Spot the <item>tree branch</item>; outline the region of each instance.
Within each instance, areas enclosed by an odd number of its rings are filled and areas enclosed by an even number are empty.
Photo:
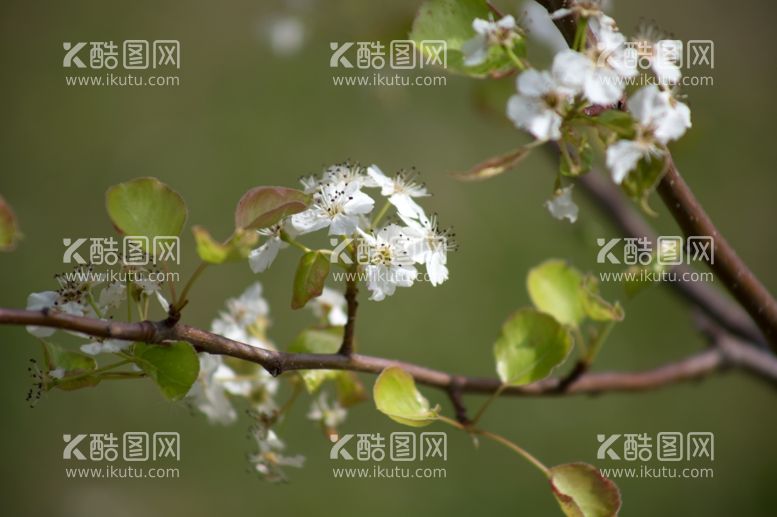
[[[712,236],[715,260],[706,262],[757,325],[774,351],[777,351],[777,302],[738,256],[734,250],[717,229],[675,167],[671,154],[667,153],[667,161],[668,169],[660,181],[657,190],[675,220],[686,236]],[[575,33],[574,17],[570,15],[554,21],[570,47],[573,45]],[[536,0],[551,13],[568,4],[567,0]],[[699,295],[698,289],[694,294]]]
[[[343,334],[343,340],[338,353],[342,355],[349,356],[353,353],[355,332],[356,316],[358,305],[358,289],[356,279],[352,277],[347,279],[346,286],[345,296],[347,304],[347,319]]]
[[[301,354],[281,352],[255,347],[194,327],[170,320],[127,323],[75,316],[51,310],[35,311],[0,308],[0,324],[43,326],[80,332],[91,336],[161,344],[182,340],[191,343],[198,351],[233,357],[259,364],[274,376],[290,371],[301,370],[332,369],[377,374],[390,366],[398,366],[413,376],[418,383],[444,390],[456,400],[464,393],[491,394],[501,387],[500,379],[456,375],[411,363],[378,357],[356,354]],[[718,339],[720,344],[675,362],[648,371],[585,373],[560,391],[559,386],[562,380],[551,378],[532,384],[504,389],[504,394],[518,396],[551,396],[613,392],[633,392],[651,390],[672,384],[701,378],[728,367],[739,367],[777,386],[777,356],[748,346],[737,339],[726,335],[725,339]],[[460,413],[462,406],[455,409]]]

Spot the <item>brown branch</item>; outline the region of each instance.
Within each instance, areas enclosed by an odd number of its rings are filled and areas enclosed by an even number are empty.
[[[463,393],[492,394],[501,387],[500,379],[456,375],[415,364],[384,358],[355,354],[302,354],[279,352],[251,346],[204,330],[171,321],[126,323],[74,316],[56,311],[34,311],[0,308],[0,324],[44,326],[80,332],[91,336],[161,344],[182,340],[191,343],[198,351],[238,358],[259,364],[276,376],[288,371],[302,370],[331,369],[377,374],[390,366],[398,366],[413,376],[418,383],[441,389],[458,397]],[[609,392],[632,392],[656,389],[672,384],[702,378],[726,367],[737,367],[754,374],[777,386],[777,358],[770,353],[749,347],[733,337],[727,337],[723,346],[715,346],[675,362],[648,371],[586,373],[580,376],[561,393],[559,387],[560,379],[552,378],[528,385],[506,388],[503,393],[516,396],[553,396],[575,394],[595,394]]]
[[[710,267],[754,321],[774,350],[777,351],[777,302],[739,257],[724,237],[719,232],[675,167],[671,154],[667,154],[668,169],[660,181],[657,190],[668,209],[686,236],[709,236],[713,238],[713,242],[715,261],[707,261]],[[554,21],[570,47],[573,45],[576,28],[572,15]],[[551,13],[566,5],[567,0],[536,0]],[[694,295],[702,294],[697,290]]]
[[[346,285],[345,297],[347,304],[347,320],[344,328],[343,339],[341,346],[338,353],[342,355],[349,356],[353,353],[355,332],[356,316],[358,305],[358,288],[355,278],[348,278]]]
[[[708,236],[712,238],[714,254],[705,261],[712,271],[718,276],[729,291],[753,319],[773,348],[777,351],[777,302],[736,253],[725,238],[720,233],[677,170],[671,156],[669,154],[667,171],[657,187],[658,193],[686,236]]]
[[[683,274],[691,270],[686,266],[676,266],[671,270],[678,273],[668,285],[678,294],[699,308],[731,333],[753,343],[764,343],[764,338],[758,328],[743,309],[709,285],[701,282],[685,282],[681,280]],[[607,219],[615,224],[623,235],[636,238],[645,237],[654,242],[658,238],[652,229],[629,203],[613,183],[593,171],[579,178],[578,183],[585,193],[595,202],[595,206],[608,216]]]

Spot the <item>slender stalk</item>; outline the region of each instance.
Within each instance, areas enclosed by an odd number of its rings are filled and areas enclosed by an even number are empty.
[[[195,270],[185,285],[178,301],[172,308],[173,312],[179,312],[188,301],[188,296],[189,292],[197,280],[209,265],[207,262],[202,261]]]
[[[549,478],[551,474],[548,468],[534,456],[524,449],[508,439],[498,434],[483,430],[476,429],[471,431],[475,434],[483,436],[497,442],[514,451],[528,461],[547,477]]]

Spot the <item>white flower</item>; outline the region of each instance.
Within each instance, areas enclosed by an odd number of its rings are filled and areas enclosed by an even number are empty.
[[[327,430],[334,430],[346,420],[347,412],[342,406],[339,401],[335,400],[330,404],[327,397],[327,393],[322,391],[319,396],[312,401],[307,418],[313,421],[318,422]]]
[[[628,108],[637,122],[637,133],[634,140],[620,140],[609,146],[607,150],[606,161],[615,182],[620,184],[629,172],[635,168],[640,159],[664,155],[664,146],[669,142],[680,138],[691,125],[690,112],[688,106],[676,100],[669,91],[661,90],[653,84],[639,89],[628,101]]]
[[[346,300],[342,293],[334,289],[325,286],[321,295],[311,300],[307,305],[312,309],[315,316],[321,319],[326,319],[329,325],[334,326],[344,326],[347,322],[347,314],[345,309],[347,304]]]
[[[578,207],[572,199],[572,194],[573,184],[560,189],[556,191],[551,199],[546,201],[545,205],[553,217],[560,220],[567,218],[572,224],[577,220],[578,212]]]
[[[447,267],[447,251],[453,247],[448,230],[440,231],[436,217],[427,218],[423,212],[415,219],[400,216],[407,226],[404,232],[412,238],[407,249],[414,262],[425,265],[430,283],[434,286],[440,285],[448,279],[449,273]]]
[[[286,57],[297,53],[303,46],[305,39],[305,27],[298,17],[289,15],[284,15],[271,20],[267,27],[267,35],[272,50],[276,55]]]
[[[567,104],[574,96],[574,91],[561,85],[551,73],[530,69],[520,74],[517,80],[518,94],[511,97],[508,102],[507,114],[517,127],[527,130],[540,141],[561,139],[562,113]]]
[[[105,339],[101,341],[94,341],[87,344],[81,345],[80,349],[83,352],[90,355],[96,355],[104,353],[118,353],[128,348],[134,342],[115,339]]]
[[[412,198],[430,196],[424,185],[414,182],[411,177],[402,172],[397,173],[394,177],[388,177],[375,164],[368,168],[367,173],[373,180],[377,186],[381,187],[381,195],[388,197],[390,203],[395,206],[399,214],[414,218],[423,209]]]
[[[126,285],[122,282],[115,282],[101,290],[97,303],[100,307],[102,311],[118,308],[125,298]]]
[[[397,287],[411,287],[418,274],[408,250],[413,238],[408,234],[407,230],[395,224],[391,224],[384,227],[375,234],[368,234],[359,229],[366,247],[366,260],[365,273],[367,277],[367,286],[371,293],[371,300],[380,301],[394,293]]]
[[[28,296],[26,309],[35,311],[52,308],[59,297],[58,293],[53,291],[45,291],[43,292],[33,292]],[[54,328],[34,326],[27,326],[26,329],[30,334],[41,338],[50,336],[55,332]]]
[[[660,40],[651,45],[652,52],[648,57],[652,69],[660,84],[676,84],[680,79],[682,74],[677,63],[682,53],[682,43],[678,40]]]
[[[249,326],[257,320],[269,316],[269,304],[262,295],[262,286],[260,282],[256,282],[251,285],[237,298],[231,298],[226,301],[226,305],[230,315],[232,315],[237,323],[242,326]]]
[[[262,296],[262,285],[258,281],[247,288],[239,297],[226,300],[227,311],[220,312],[218,317],[211,322],[211,331],[226,338],[260,348],[274,349],[273,345],[266,339],[264,332],[269,324],[269,306],[267,302]]]
[[[462,51],[464,58],[464,64],[467,66],[476,66],[485,62],[488,56],[489,47],[492,45],[510,45],[513,39],[516,35],[516,22],[512,15],[507,15],[498,21],[488,20],[477,18],[473,21],[472,26],[477,35],[462,44]]]
[[[287,480],[282,467],[293,467],[300,468],[303,466],[305,458],[301,455],[291,456],[284,456],[282,453],[286,446],[277,436],[274,431],[261,424],[255,431],[255,438],[259,449],[257,453],[251,455],[249,459],[257,472],[264,476],[267,481],[274,482],[281,482]]]
[[[281,233],[284,229],[284,225],[281,222],[270,227],[258,230],[257,232],[266,238],[266,241],[259,247],[251,251],[248,258],[249,266],[254,273],[259,273],[268,269],[277,256],[279,250],[286,248],[289,244],[281,239]]]
[[[606,105],[615,103],[623,96],[624,83],[623,79],[637,76],[636,61],[625,44],[625,37],[618,31],[612,18],[604,15],[600,17],[594,17],[589,20],[589,27],[596,38],[596,43],[583,53],[569,49],[559,52],[555,57],[553,63],[553,73],[563,85],[580,92],[592,103]]]
[[[371,212],[374,205],[374,200],[360,190],[360,184],[356,182],[328,182],[319,186],[313,195],[313,203],[308,209],[291,217],[291,224],[299,233],[304,234],[328,227],[330,235],[350,235],[355,232],[359,222],[359,216]]]
[[[236,420],[237,414],[228,397],[224,385],[214,380],[214,375],[223,364],[223,357],[204,353],[199,355],[200,361],[200,372],[198,378],[187,395],[198,410],[205,414],[211,423],[230,424]]]

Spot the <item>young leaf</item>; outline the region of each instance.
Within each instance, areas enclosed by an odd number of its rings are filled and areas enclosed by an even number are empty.
[[[11,207],[1,195],[0,197],[0,251],[13,251],[20,236],[16,217]]]
[[[620,493],[616,485],[610,480],[606,478],[593,466],[583,463],[570,463],[550,468],[550,483],[555,496],[565,514],[569,517],[613,517],[617,516],[621,503]]]
[[[466,172],[455,174],[456,178],[463,181],[475,181],[484,180],[499,175],[508,170],[516,166],[529,154],[531,147],[525,146],[508,153],[490,158],[474,166]]]
[[[581,293],[582,275],[575,269],[567,265],[563,260],[551,259],[528,271],[527,286],[530,297],[534,305],[541,311],[551,315],[560,322],[566,325],[576,326],[581,323],[585,315]]]
[[[46,349],[46,355],[47,359],[50,363],[48,366],[52,369],[63,369],[66,374],[71,373],[81,373],[93,370],[97,368],[96,360],[92,357],[82,353],[68,350],[61,346],[54,343],[44,342],[44,346]]]
[[[635,123],[631,115],[627,112],[619,110],[607,110],[592,118],[597,124],[616,133],[620,138],[632,139],[635,135]]]
[[[310,299],[320,296],[323,290],[324,284],[330,268],[330,261],[328,257],[319,251],[311,251],[304,254],[301,258],[295,275],[291,308],[296,309],[303,308]]]
[[[666,159],[663,157],[642,158],[638,163],[636,169],[631,171],[622,182],[621,186],[624,192],[633,200],[638,203],[643,211],[647,214],[653,216],[657,215],[655,211],[649,206],[648,202],[650,194],[654,191],[660,180],[666,171]]]
[[[619,303],[612,304],[603,299],[599,294],[598,287],[598,283],[593,276],[588,275],[583,279],[582,286],[582,297],[584,310],[588,318],[595,321],[622,321],[624,317],[624,313],[623,309]]]
[[[553,368],[562,363],[570,351],[572,344],[571,337],[565,327],[549,315],[532,309],[521,309],[503,324],[501,336],[494,345],[494,352],[498,374],[503,383],[513,385],[520,385],[538,381],[549,375]]]
[[[148,375],[155,380],[165,397],[171,400],[179,400],[185,396],[199,375],[199,359],[193,347],[187,342],[180,341],[166,345],[152,345],[141,343],[134,343],[134,361]]]
[[[490,74],[497,75],[511,69],[513,65],[508,54],[500,46],[491,46],[485,63],[472,67],[466,66],[463,61],[462,45],[476,35],[472,26],[474,18],[489,19],[491,12],[485,0],[428,0],[422,4],[412,26],[410,37],[425,56],[431,54],[433,48],[425,46],[422,42],[433,40],[446,42],[447,69],[478,77]],[[521,57],[525,52],[522,39],[518,39],[515,44],[514,52]]]
[[[244,194],[239,201],[235,213],[235,228],[240,229],[259,229],[271,226],[287,216],[295,214],[305,210],[310,201],[310,196],[298,190],[282,187],[255,187]]]
[[[246,232],[238,229],[227,241],[223,243],[216,241],[206,229],[201,226],[197,225],[192,227],[192,232],[196,242],[198,256],[204,261],[213,264],[220,264],[229,261],[234,261],[246,258],[258,241],[258,234],[250,230]]]
[[[428,425],[437,419],[438,408],[430,408],[429,402],[416,388],[413,377],[399,367],[387,367],[379,376],[374,385],[373,396],[377,409],[396,422],[413,427],[420,427]]]
[[[92,387],[100,383],[100,378],[95,375],[84,375],[96,369],[98,364],[93,357],[77,352],[68,350],[61,346],[54,343],[47,342],[43,342],[48,367],[52,370],[59,369],[64,370],[64,378],[56,380],[55,387],[62,390],[69,391],[87,387]],[[67,376],[74,376],[75,378],[69,380]]]
[[[340,371],[335,379],[335,383],[338,400],[343,407],[350,407],[367,399],[367,394],[362,383],[354,372],[346,371]]]
[[[110,218],[115,228],[124,235],[139,236],[145,236],[151,239],[158,236],[178,236],[182,229],[187,218],[187,207],[182,197],[168,186],[155,178],[148,177],[136,179],[110,187],[106,193],[106,207]]]

